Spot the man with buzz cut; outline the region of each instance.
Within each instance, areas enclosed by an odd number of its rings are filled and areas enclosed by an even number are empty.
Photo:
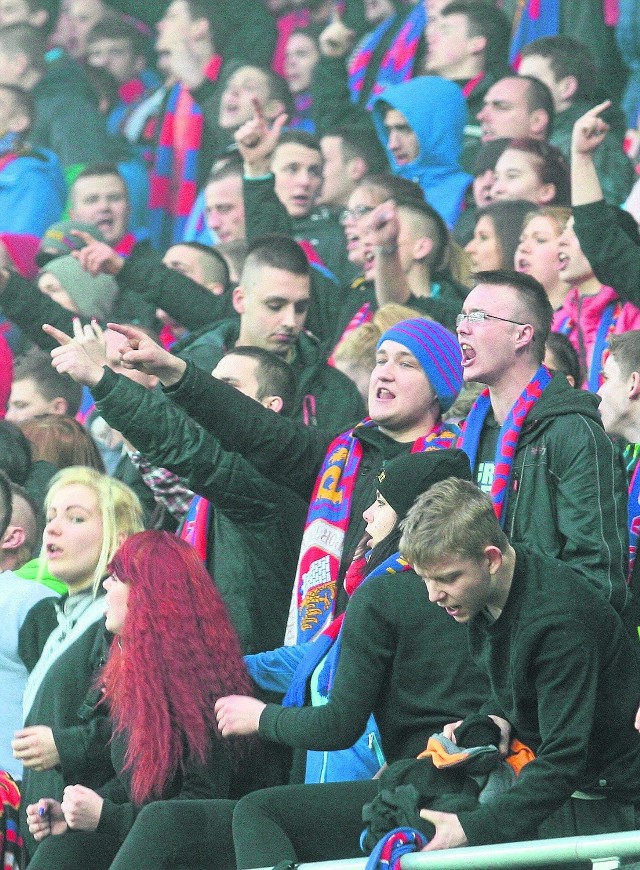
[[[477,485],[491,496],[497,516],[511,541],[566,562],[621,613],[626,603],[627,589],[625,582],[627,564],[626,491],[622,467],[598,416],[597,399],[589,392],[572,390],[562,373],[553,374],[542,364],[553,311],[543,287],[529,275],[508,271],[478,272],[476,283],[463,304],[457,327],[465,381],[479,382],[487,387],[471,408],[458,444],[468,454]]]
[[[424,852],[463,846],[636,830],[640,819],[640,743],[633,724],[640,688],[640,671],[632,642],[615,610],[568,565],[511,543],[501,528],[491,500],[471,482],[450,478],[421,495],[407,515],[399,550],[424,580],[430,601],[459,623],[467,624],[470,651],[477,664],[488,674],[491,692],[478,713],[487,715],[499,727],[501,753],[506,756],[512,736],[528,746],[535,754],[511,785],[472,809],[456,814],[422,809],[420,815],[436,829]],[[443,733],[454,740],[458,722],[447,725]]]

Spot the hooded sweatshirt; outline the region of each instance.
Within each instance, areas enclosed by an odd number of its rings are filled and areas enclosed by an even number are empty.
[[[463,170],[459,164],[467,115],[465,99],[461,90],[455,83],[436,76],[424,76],[387,88],[382,96],[374,104],[373,117],[377,135],[387,151],[387,155],[394,174],[418,183],[424,192],[426,201],[436,209],[451,228],[459,216],[465,192],[473,178]],[[387,106],[401,112],[418,139],[420,149],[417,158],[410,163],[399,166],[387,145],[388,138],[384,123]]]

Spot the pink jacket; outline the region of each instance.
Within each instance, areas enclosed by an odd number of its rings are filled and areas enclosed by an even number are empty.
[[[592,296],[580,297],[577,287],[572,288],[567,294],[561,308],[554,313],[552,324],[552,331],[565,333],[577,352],[582,366],[591,372],[593,351],[600,323],[607,307],[611,303],[617,303],[616,309],[618,315],[610,334],[618,334],[635,329],[640,329],[640,309],[631,303],[621,303],[615,289],[604,285],[599,292]],[[599,364],[602,370],[602,359]],[[588,379],[583,386],[587,386]],[[586,350],[586,359],[583,357]]]

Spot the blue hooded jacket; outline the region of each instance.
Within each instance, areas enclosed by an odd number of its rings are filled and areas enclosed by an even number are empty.
[[[424,76],[387,88],[373,105],[373,119],[378,137],[387,150],[387,155],[394,174],[416,182],[421,186],[427,202],[437,210],[449,227],[454,226],[460,213],[465,192],[472,180],[472,176],[463,171],[459,163],[467,114],[466,103],[461,90],[454,82],[435,76]],[[398,165],[387,146],[388,135],[383,121],[388,106],[401,112],[418,139],[420,150],[416,159],[409,164]]]
[[[48,227],[60,219],[66,198],[66,187],[60,163],[56,155],[42,147],[20,155],[10,161],[0,172],[0,232],[23,233],[42,236]]]

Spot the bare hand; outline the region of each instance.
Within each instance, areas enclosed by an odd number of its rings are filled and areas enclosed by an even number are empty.
[[[186,369],[186,362],[166,351],[141,330],[132,326],[113,323],[108,323],[108,328],[124,337],[123,342],[119,349],[121,364],[123,368],[136,369],[150,375],[155,375],[164,386],[171,386],[180,380]]]
[[[78,260],[83,269],[92,275],[105,274],[114,276],[118,274],[124,266],[125,260],[110,246],[105,242],[98,241],[90,233],[79,230],[71,230],[70,233],[83,240],[85,244],[83,248],[72,252],[72,256]]]
[[[254,116],[236,131],[234,138],[244,162],[246,172],[251,175],[264,174],[269,171],[269,163],[271,155],[277,144],[281,131],[287,120],[287,115],[283,113],[278,116],[270,127],[264,112],[263,108],[258,98],[254,97],[252,101]]]
[[[592,154],[601,143],[609,130],[609,125],[600,117],[601,113],[611,105],[611,100],[606,100],[588,111],[575,122],[572,135],[572,154]]]
[[[489,718],[494,721],[500,730],[500,740],[498,748],[501,756],[504,758],[509,754],[511,735],[511,724],[506,719],[493,715],[489,715]]]
[[[177,33],[172,33],[170,29],[166,29],[158,38],[156,42],[156,51],[162,52],[166,56],[168,71],[175,81],[182,83],[186,87],[193,90],[202,84],[205,78],[201,63],[194,51],[190,36],[185,37]]]
[[[12,748],[14,757],[22,762],[24,766],[39,772],[51,769],[60,763],[60,759],[53,736],[52,729],[47,726],[36,725],[21,729],[15,732]]]
[[[352,47],[355,39],[355,32],[346,26],[342,20],[337,7],[334,7],[334,11],[330,22],[320,35],[319,40],[319,44],[321,52],[324,56],[329,57],[340,58],[346,56]]]
[[[88,324],[83,327],[78,319],[74,318],[73,322],[74,334],[73,338],[62,331],[48,324],[43,324],[43,331],[56,340],[60,346],[51,350],[52,365],[60,373],[67,373],[77,382],[93,388],[102,378],[104,373],[103,368],[107,363],[102,331],[97,323]]]
[[[420,817],[434,825],[435,829],[435,833],[433,837],[421,851],[425,852],[430,851],[466,846],[468,841],[457,815],[450,813],[445,813],[424,809],[420,811]]]
[[[447,724],[443,728],[442,732],[445,737],[450,740],[457,745],[455,734],[456,729],[461,725],[463,720],[459,720],[456,722]]]
[[[36,804],[28,805],[26,809],[27,824],[30,832],[37,843],[51,835],[57,836],[66,832],[68,828],[60,803],[52,799],[44,798]]]
[[[360,225],[362,237],[367,245],[375,247],[384,247],[391,250],[397,246],[400,228],[396,204],[391,200],[387,200],[376,208],[362,220]]]
[[[74,785],[65,787],[61,806],[66,822],[71,830],[95,831],[98,825],[104,801],[96,792],[82,785]]]
[[[258,732],[260,716],[266,705],[255,698],[233,695],[218,699],[215,706],[216,715],[220,732],[224,737],[236,735],[250,735]]]

